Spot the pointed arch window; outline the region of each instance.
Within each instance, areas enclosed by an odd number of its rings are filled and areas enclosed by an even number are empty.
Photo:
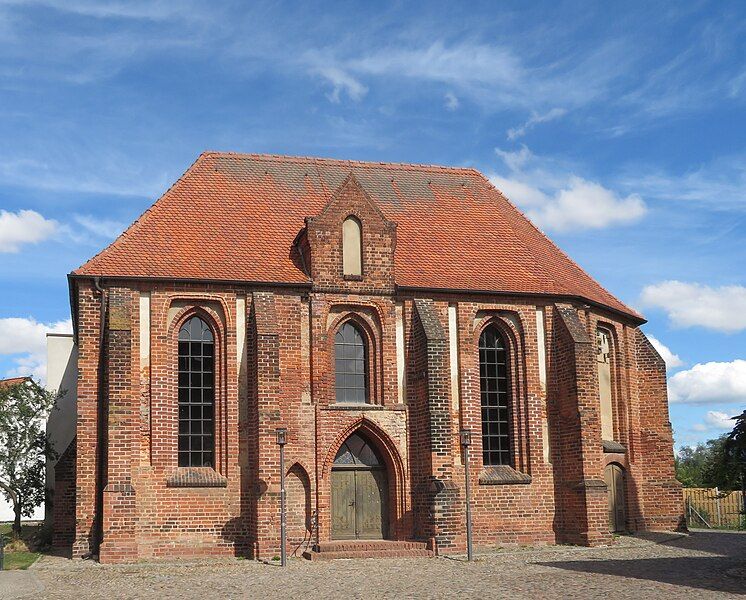
[[[362,276],[362,226],[359,220],[353,216],[348,216],[343,223],[342,231],[343,245],[342,243],[343,256],[343,274],[346,276],[358,277]]]
[[[214,467],[214,429],[215,395],[214,374],[215,370],[214,353],[215,344],[213,332],[207,323],[199,317],[195,316],[187,320],[182,326],[179,332],[178,351],[178,466],[183,467]]]
[[[611,332],[605,328],[599,327],[596,332],[597,346],[597,360],[599,384],[599,393],[602,435],[602,440],[611,441],[615,441],[614,430],[614,416],[612,394],[613,381],[612,383],[611,359],[612,339]]]
[[[348,320],[340,326],[335,335],[335,367],[336,401],[340,403],[364,403],[368,401],[368,352],[365,337],[356,324]]]
[[[505,340],[498,328],[493,325],[486,328],[480,336],[479,347],[482,430],[483,462],[485,466],[507,465],[512,466],[513,459],[511,447],[511,429],[510,416],[511,394],[508,364],[508,352]]]

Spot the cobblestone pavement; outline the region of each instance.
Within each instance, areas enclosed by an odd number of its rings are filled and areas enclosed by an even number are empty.
[[[477,598],[562,598],[566,597],[651,598],[731,597],[746,594],[746,533],[696,532],[687,537],[661,536],[655,539],[622,538],[612,547],[593,549],[573,547],[554,547],[501,551],[478,555],[478,560],[470,564],[462,558],[341,560],[311,563],[301,559],[293,559],[285,570],[276,565],[240,560],[225,560],[109,566],[45,556],[31,568],[44,587],[44,592],[34,592],[34,598],[80,600],[90,598],[122,599],[137,598],[263,598],[305,599],[310,598]]]

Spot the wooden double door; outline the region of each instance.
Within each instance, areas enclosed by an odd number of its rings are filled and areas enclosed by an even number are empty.
[[[388,533],[388,481],[386,468],[373,448],[361,436],[354,434],[341,446],[332,469],[331,484],[332,539],[385,539]]]

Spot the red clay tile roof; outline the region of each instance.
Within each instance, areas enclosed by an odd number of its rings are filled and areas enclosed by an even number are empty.
[[[397,284],[404,287],[546,294],[583,298],[640,319],[639,315],[608,293],[527,220],[483,175],[475,169],[278,156],[207,152],[202,154],[180,179],[119,238],[72,274],[77,275],[294,283],[307,283],[306,275],[291,261],[290,249],[307,216],[318,215],[336,189],[351,171],[389,220],[397,223],[395,270]]]
[[[31,381],[31,377],[27,376],[20,376],[22,377],[17,377],[2,379],[0,379],[0,388],[5,388],[13,386],[24,382]]]

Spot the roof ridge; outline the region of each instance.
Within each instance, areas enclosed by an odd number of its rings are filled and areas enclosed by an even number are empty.
[[[221,151],[209,150],[203,152],[202,155],[217,156],[227,156],[251,159],[262,159],[280,162],[295,162],[299,163],[306,162],[318,162],[365,168],[395,167],[410,170],[429,170],[449,172],[481,174],[475,167],[461,167],[421,163],[414,163],[383,161],[369,161],[311,156],[274,154],[270,153],[245,153],[229,151]]]

